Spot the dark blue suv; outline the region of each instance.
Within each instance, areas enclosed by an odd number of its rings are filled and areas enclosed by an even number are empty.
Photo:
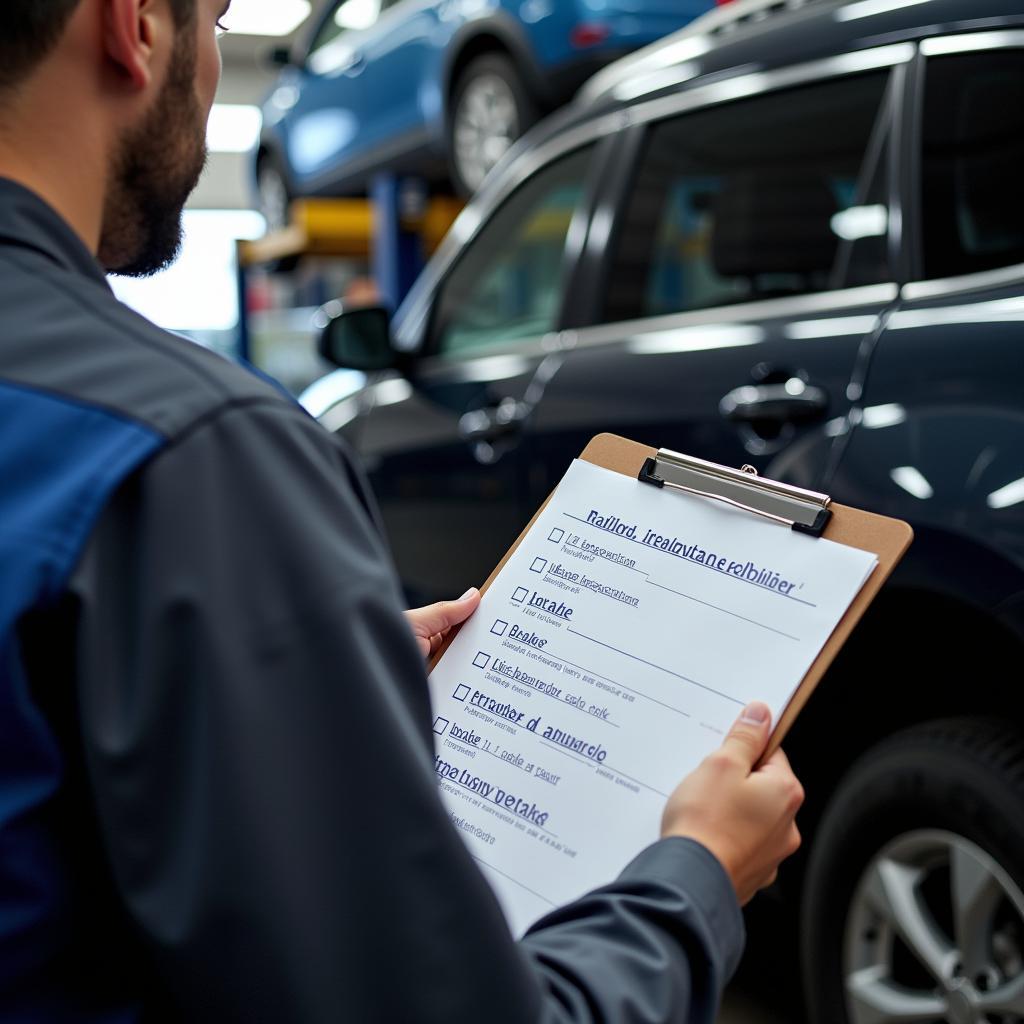
[[[800,819],[806,850],[780,873],[783,914],[750,959],[774,963],[772,989],[792,976],[798,937],[810,1018],[816,1024],[880,1024],[899,1021],[1006,1024],[1024,1022],[1024,143],[1024,9],[1019,0],[815,0],[744,22],[745,1],[704,17],[678,36],[599,72],[574,105],[535,129],[488,179],[387,329],[384,311],[342,311],[325,336],[342,361],[370,372],[365,386],[320,406],[321,422],[344,435],[367,463],[404,582],[418,597],[450,596],[483,579],[592,434],[607,431],[829,493],[836,501],[907,519],[916,531],[913,546],[807,706],[786,744],[809,795]]]
[[[543,113],[566,101],[591,73],[614,58],[676,30],[714,5],[711,0],[343,0],[329,3],[301,55],[291,57],[264,109],[264,130],[255,167],[261,207],[273,227],[286,223],[288,199],[300,195],[340,194],[364,189],[371,174],[384,168],[440,179],[449,174],[459,191],[470,194],[515,139]]]

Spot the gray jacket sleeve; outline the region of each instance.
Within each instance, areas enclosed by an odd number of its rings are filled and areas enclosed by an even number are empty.
[[[173,443],[125,484],[106,511],[70,584],[74,612],[79,713],[88,779],[116,889],[151,954],[163,988],[160,999],[184,1020],[220,1022],[424,1022],[712,1022],[722,985],[739,957],[743,926],[729,882],[714,857],[694,842],[670,839],[647,849],[610,885],[543,919],[518,945],[512,941],[493,895],[448,819],[437,792],[424,665],[401,612],[401,595],[362,480],[339,443],[295,407],[261,401],[224,410]]]

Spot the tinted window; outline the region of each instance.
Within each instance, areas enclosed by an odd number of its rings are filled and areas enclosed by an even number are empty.
[[[1024,50],[1008,50],[932,58],[928,61],[923,131],[922,176],[922,219],[924,271],[927,277],[948,277],[1024,262],[1024,191],[1020,182],[1024,160]]]
[[[564,248],[571,221],[582,197],[593,147],[586,147],[547,166],[532,177],[499,208],[472,243],[467,248],[441,288],[434,323],[435,339],[441,351],[448,353],[505,343],[516,339],[541,335],[555,328],[564,285]]]
[[[617,232],[605,314],[607,320],[629,319],[784,295],[798,294],[890,279],[886,258],[885,159],[888,117],[881,114],[889,73],[874,73],[826,82],[700,111],[658,123],[650,133],[622,225]]]

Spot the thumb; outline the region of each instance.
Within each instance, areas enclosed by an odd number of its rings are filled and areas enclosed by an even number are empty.
[[[414,626],[415,631],[421,636],[431,637],[461,623],[475,611],[480,599],[479,591],[475,588],[471,588],[456,601],[444,601],[413,610],[407,613]]]
[[[771,711],[765,703],[755,701],[747,705],[723,741],[723,749],[728,750],[740,761],[749,772],[760,759],[764,752],[770,735]]]

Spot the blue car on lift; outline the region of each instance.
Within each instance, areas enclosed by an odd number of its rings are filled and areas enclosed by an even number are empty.
[[[286,224],[289,200],[296,197],[364,192],[371,177],[382,169],[420,175],[434,182],[450,179],[460,193],[470,195],[508,148],[538,117],[567,100],[590,74],[617,57],[676,30],[715,5],[713,0],[339,0],[329,3],[299,51],[277,53],[284,70],[263,109],[264,129],[255,162],[260,207],[272,227]]]

